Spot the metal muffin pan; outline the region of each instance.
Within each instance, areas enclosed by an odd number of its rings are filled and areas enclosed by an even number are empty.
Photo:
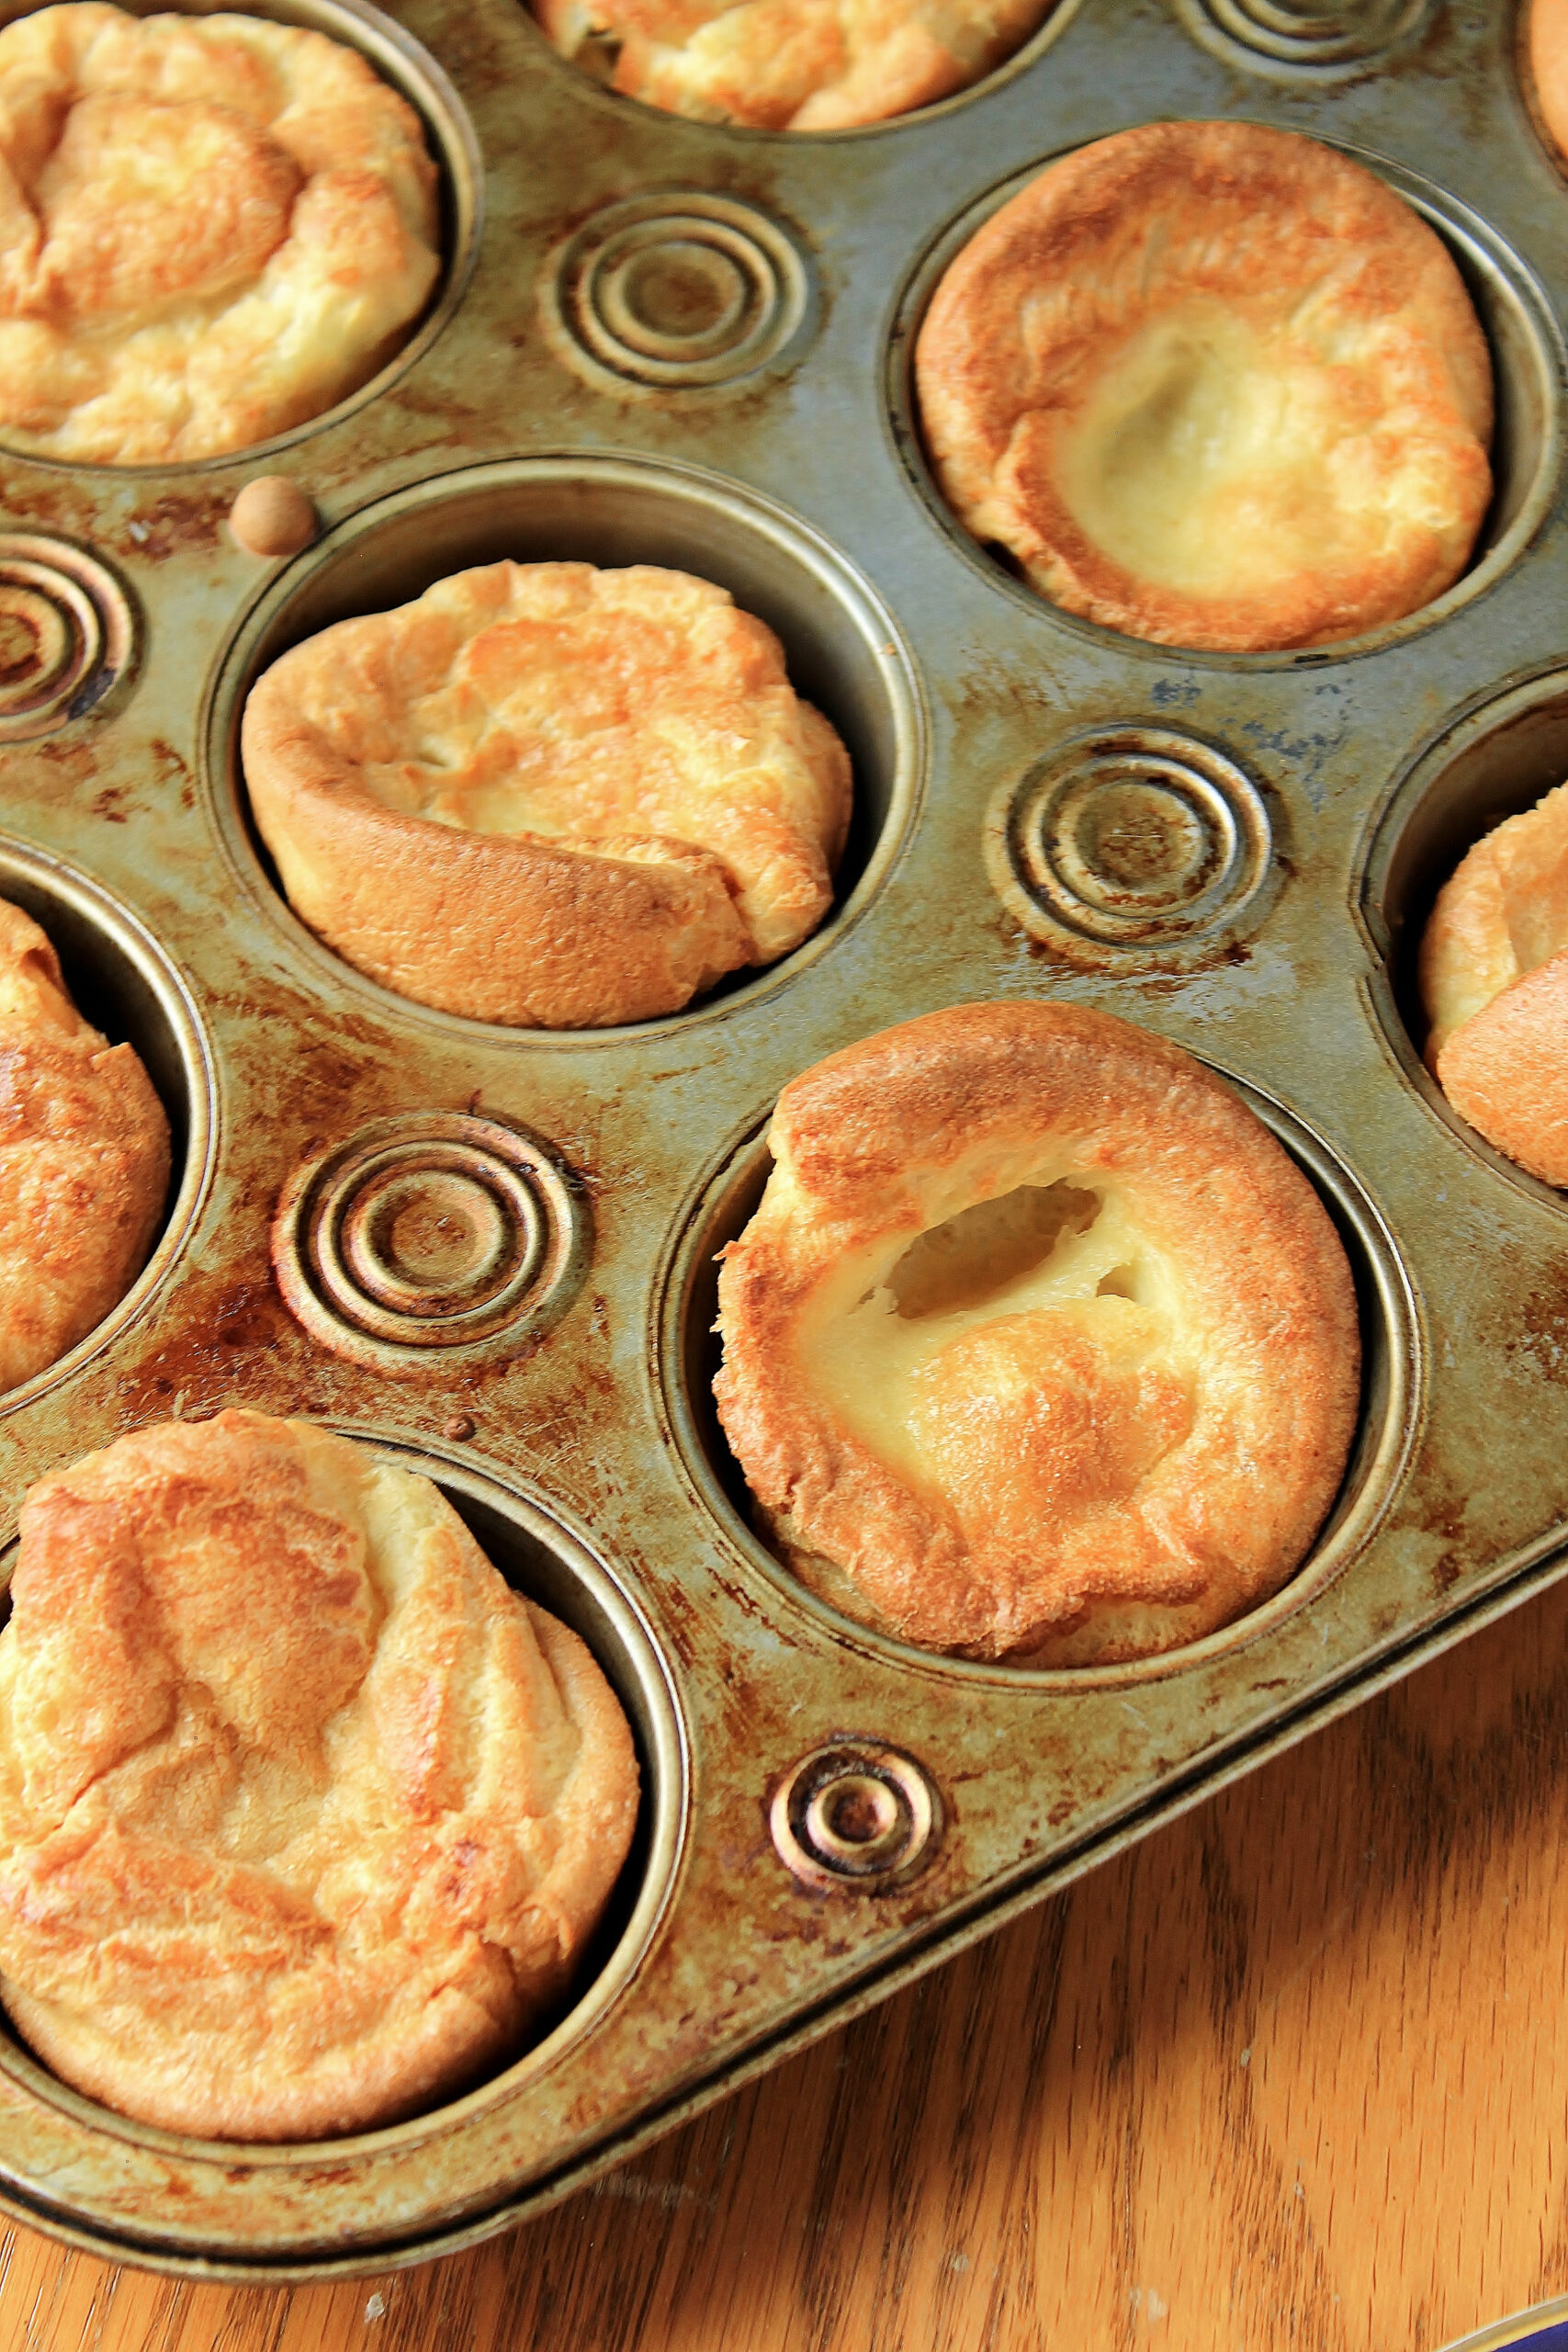
[[[94,2253],[197,2275],[281,2280],[411,2263],[502,2228],[1291,1742],[1568,1566],[1568,1202],[1504,1164],[1450,1114],[1420,1069],[1410,967],[1431,892],[1467,842],[1568,770],[1568,526],[1562,489],[1568,188],[1533,127],[1511,20],[1397,0],[1301,12],[1285,0],[1068,0],[1010,67],[927,114],[849,134],[799,140],[677,121],[618,98],[558,58],[513,0],[399,0],[396,28],[346,0],[293,0],[276,13],[364,40],[427,115],[447,175],[448,277],[428,321],[374,385],[260,454],[124,473],[0,458],[4,529],[113,617],[113,661],[28,678],[60,634],[0,567],[0,713],[26,705],[28,732],[6,739],[0,887],[40,915],[95,1021],[142,1049],[180,1140],[168,1225],[131,1297],[63,1362],[0,1401],[0,1543],[28,1482],[129,1428],[239,1403],[314,1418],[427,1464],[514,1579],[582,1630],[629,1707],[645,1771],[640,1841],[575,2003],[514,2065],[413,2123],[306,2148],[201,2144],[107,2115],[9,2045],[0,2056],[0,2205]],[[712,1258],[761,1186],[768,1105],[802,1067],[888,1023],[961,1000],[1041,994],[1101,1005],[1182,1043],[1238,1085],[1317,1184],[1356,1265],[1367,1352],[1359,1437],[1337,1512],[1284,1592],[1205,1643],[1131,1667],[1044,1674],[926,1656],[855,1626],[797,1588],[758,1541],[710,1408]],[[1426,614],[1344,648],[1232,659],[1135,644],[1052,611],[959,535],[931,498],[908,405],[908,348],[940,255],[1029,171],[1070,146],[1149,118],[1222,115],[1312,131],[1372,161],[1447,236],[1476,294],[1500,372],[1499,497],[1472,573]],[[243,693],[263,662],[309,631],[498,554],[676,563],[720,581],[780,630],[795,680],[841,727],[856,762],[857,820],[834,914],[794,956],[672,1018],[614,1031],[542,1034],[461,1022],[391,997],[326,953],[289,914],[248,822],[235,751]],[[257,563],[222,528],[243,481],[283,469],[317,501],[323,534],[290,563]]]

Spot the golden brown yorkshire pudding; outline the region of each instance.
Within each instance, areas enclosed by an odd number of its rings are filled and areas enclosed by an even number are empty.
[[[728,971],[777,959],[814,929],[827,910],[852,808],[850,759],[831,726],[792,691],[774,634],[711,582],[649,566],[601,571],[585,563],[498,564],[456,574],[399,610],[341,623],[287,652],[253,688],[244,715],[242,752],[253,809],[294,910],[337,954],[392,990],[450,1012],[523,1026],[605,1025],[677,1010]]]
[[[1533,0],[1529,14],[1528,44],[1529,65],[1540,115],[1550,134],[1561,153],[1568,158],[1568,0]]]
[[[1504,821],[1472,849],[1439,893],[1421,942],[1418,973],[1422,1001],[1431,1025],[1426,1049],[1427,1063],[1455,1109],[1498,1149],[1549,1184],[1568,1185],[1568,784],[1550,791],[1534,809]]]
[[[15,447],[73,463],[149,464],[209,457],[256,443],[324,411],[376,373],[412,331],[438,273],[435,174],[416,115],[355,52],[314,32],[246,15],[171,15],[139,18],[93,0],[24,15],[0,31],[0,437]]]
[[[55,952],[40,928],[20,909],[0,900],[0,1392],[17,1386],[55,1361],[94,1328],[126,1294],[145,1261],[164,1209],[170,1173],[170,1134],[164,1110],[131,1046],[112,1046],[77,1013],[67,992]]]
[[[530,2022],[567,1987],[629,1849],[638,1775],[625,1715],[578,1636],[509,1589],[434,1485],[310,1425],[231,1410],[205,1424],[165,1424],[130,1435],[34,1487],[23,1503],[12,1621],[0,1637],[0,1996],[21,2034],[66,2082],[125,2113],[171,2130],[243,2140],[309,2139],[388,2122],[436,2100],[514,2052]]]
[[[1045,17],[1053,0],[532,0],[536,15],[558,50],[606,77],[615,90],[675,114],[774,130],[823,132],[874,122],[925,107],[976,81],[1010,55]]]
[[[724,1255],[718,1294],[725,1361],[715,1385],[723,1428],[786,1559],[806,1583],[849,1613],[926,1648],[1054,1666],[1122,1660],[1165,1649],[1225,1624],[1278,1589],[1302,1560],[1341,1482],[1359,1403],[1359,1332],[1351,1274],[1314,1189],[1249,1111],[1181,1050],[1108,1015],[1062,1002],[972,1004],[914,1020],[840,1051],[785,1087],[769,1132],[775,1165],[756,1216]]]
[[[1336,152],[1295,134],[1236,122],[1150,123],[1095,142],[1053,164],[983,226],[942,277],[917,342],[916,379],[922,425],[941,491],[968,531],[1010,553],[1038,592],[1065,609],[1138,638],[1200,648],[1261,650],[1337,641],[1416,610],[1462,572],[1491,497],[1492,375],[1487,346],[1458,272],[1438,236],[1380,180]]]

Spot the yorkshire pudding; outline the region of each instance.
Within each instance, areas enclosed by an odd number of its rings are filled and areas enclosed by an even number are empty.
[[[874,122],[927,106],[978,80],[1011,54],[1044,18],[1054,0],[533,0],[535,12],[556,49],[604,75],[621,93],[675,114],[773,130],[827,131]]]
[[[11,1623],[0,1637],[0,1996],[21,2034],[64,2081],[127,2114],[167,2129],[236,2140],[309,2139],[386,2123],[453,2092],[513,2052],[531,2021],[565,1991],[627,1853],[637,1808],[637,1770],[626,1718],[578,1636],[508,1589],[435,1487],[310,1425],[231,1410],[209,1422],[147,1428],[39,1482],[24,1499]]]
[[[74,1011],[54,949],[35,922],[16,906],[0,900],[0,1392],[16,1386],[55,1361],[96,1325],[127,1292],[144,1263],[165,1206],[171,1160],[169,1127],[164,1108],[135,1051],[128,1043],[112,1046]]]
[[[308,925],[348,962],[402,996],[468,1017],[519,1025],[604,1025],[674,1011],[736,967],[773,961],[801,942],[826,912],[852,808],[850,759],[831,726],[792,691],[774,634],[711,582],[649,566],[601,571],[585,563],[499,563],[454,575],[401,609],[340,623],[283,655],[253,688],[244,715],[242,752],[252,806],[291,904]]]
[[[1422,940],[1417,970],[1422,999],[1430,1024],[1425,1060],[1455,1109],[1499,1150],[1549,1184],[1568,1185],[1568,784],[1553,788],[1533,809],[1506,820],[1473,846],[1438,894]]]
[[[1335,1230],[1307,1180],[1234,1094],[1177,1047],[1100,1012],[1060,1002],[976,1004],[927,1015],[844,1048],[784,1088],[769,1134],[775,1164],[756,1216],[724,1255],[718,1292],[725,1359],[715,1386],[723,1427],[783,1555],[807,1584],[854,1617],[932,1650],[1055,1666],[1121,1660],[1168,1648],[1225,1624],[1281,1586],[1304,1555],[1341,1482],[1359,1402],[1359,1334],[1352,1279]]]
[[[1568,0],[1533,0],[1529,15],[1528,43],[1530,72],[1541,117],[1559,151],[1568,158]]]
[[[1337,152],[1300,136],[1242,122],[1152,122],[1095,142],[1056,161],[979,229],[942,277],[918,340],[916,377],[921,421],[940,489],[968,531],[1008,552],[1039,593],[1065,609],[1135,637],[1200,649],[1267,650],[1334,642],[1410,613],[1442,593],[1464,569],[1491,496],[1492,376],[1487,346],[1458,271],[1437,235],[1378,178]]]
[[[93,0],[25,14],[0,30],[0,437],[14,447],[72,463],[153,464],[209,457],[254,444],[325,410],[375,374],[412,330],[438,273],[435,174],[416,115],[355,53],[314,32],[246,15],[135,17]]]

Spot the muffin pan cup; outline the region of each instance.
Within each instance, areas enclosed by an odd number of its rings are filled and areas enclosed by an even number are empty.
[[[276,2280],[389,2267],[465,2245],[531,2211],[1324,1722],[1568,1566],[1568,1201],[1507,1169],[1444,1111],[1421,1074],[1409,956],[1443,858],[1568,767],[1561,315],[1568,309],[1568,187],[1532,130],[1509,23],[1489,11],[1384,9],[1388,47],[1282,60],[1235,32],[1281,11],[1205,6],[1213,44],[1156,0],[1083,0],[1010,69],[928,114],[837,138],[789,140],[657,117],[558,61],[515,0],[400,0],[393,39],[434,56],[480,162],[464,200],[478,255],[384,380],[264,454],[121,474],[0,458],[6,531],[89,553],[125,600],[130,655],[99,701],[6,748],[0,880],[51,929],[98,1024],[141,1043],[186,1140],[178,1202],[139,1291],[62,1364],[0,1401],[0,1544],[29,1481],[132,1427],[236,1404],[310,1417],[427,1461],[526,1583],[531,1562],[624,1689],[642,1745],[649,1812],[596,1962],[546,2041],[462,2098],[391,2131],[305,2147],[212,2146],[151,2131],[73,2097],[15,2046],[0,2057],[0,2206],[94,2253],[198,2276]],[[1187,1046],[1256,1102],[1339,1216],[1359,1279],[1368,1368],[1359,1446],[1337,1514],[1281,1595],[1210,1641],[1132,1668],[1043,1675],[919,1654],[851,1624],[796,1587],[762,1550],[710,1414],[709,1261],[763,1175],[759,1136],[781,1086],[818,1057],[891,1023],[962,1000],[1049,995],[1104,1007]],[[1032,165],[1142,119],[1236,116],[1324,135],[1417,194],[1476,279],[1504,387],[1500,501],[1475,572],[1430,612],[1345,649],[1231,660],[1127,642],[1031,599],[930,503],[902,386],[933,253]],[[796,683],[847,734],[857,763],[857,820],[834,914],[795,955],[668,1020],[604,1032],[513,1033],[395,999],[331,956],[287,910],[249,825],[233,749],[247,680],[299,635],[499,555],[677,563],[719,580],[780,629]],[[310,494],[322,535],[291,563],[245,556],[223,527],[243,482],[281,469]],[[422,1260],[421,1182],[458,1238]]]

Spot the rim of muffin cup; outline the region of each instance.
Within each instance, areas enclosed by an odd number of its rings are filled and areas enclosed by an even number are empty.
[[[152,1308],[186,1249],[210,1189],[218,1155],[219,1094],[212,1046],[195,996],[154,933],[125,904],[79,869],[16,840],[0,835],[0,897],[19,906],[41,925],[61,959],[66,984],[80,1013],[113,1045],[128,1043],[135,1048],[169,1119],[172,1146],[171,1184],[149,1260],[119,1301],[71,1348],[26,1381],[0,1394],[0,1419],[29,1405],[89,1364]]]
[[[198,730],[207,794],[234,876],[285,944],[321,975],[359,992],[385,1017],[415,1018],[457,1039],[570,1047],[656,1038],[739,1012],[773,994],[845,936],[880,892],[910,836],[926,776],[928,725],[919,673],[899,627],[877,591],[824,535],[763,494],[719,475],[678,462],[567,451],[480,464],[410,485],[346,518],[268,583],[232,632],[204,701]],[[250,812],[238,745],[244,699],[256,677],[286,650],[338,620],[398,606],[454,572],[506,557],[524,561],[583,560],[607,567],[652,562],[692,572],[730,590],[738,607],[766,620],[784,642],[790,684],[827,716],[848,745],[853,770],[854,810],[831,906],[816,931],[773,964],[744,967],[676,1012],[603,1027],[528,1027],[488,1022],[442,1011],[386,989],[334,952],[292,912]]]
[[[412,107],[420,119],[437,175],[441,272],[430,298],[397,351],[377,373],[329,407],[261,441],[198,458],[127,464],[59,458],[10,444],[0,428],[0,455],[51,471],[115,479],[183,478],[264,459],[339,424],[392,388],[428,351],[455,315],[477,263],[483,216],[484,160],[468,110],[443,67],[413,35],[367,0],[231,0],[235,12],[316,31],[357,52]],[[189,0],[114,0],[125,13],[140,17],[178,13],[197,17],[221,13],[227,0],[205,7]],[[6,13],[6,23],[34,13],[52,0],[28,0],[28,6]]]
[[[434,1445],[428,1436],[328,1419],[317,1424],[437,1485],[507,1583],[579,1634],[615,1692],[630,1725],[639,1770],[639,1805],[631,1848],[569,1991],[525,2048],[466,2088],[397,2123],[328,2138],[293,2141],[213,2140],[142,2122],[71,2087],[31,2052],[6,2015],[0,2011],[0,2074],[74,2123],[158,2154],[213,2163],[225,2171],[350,2163],[464,2132],[523,2096],[589,2036],[625,1996],[659,1940],[680,1877],[691,1808],[691,1751],[676,1673],[630,1583],[555,1503],[536,1496],[513,1471],[475,1465]],[[102,2199],[62,2199],[6,2165],[0,2182],[23,2188],[45,2211],[29,2218],[47,2226],[54,2212],[92,2231],[96,2251],[107,2229],[141,2261],[144,2237],[183,2270],[218,2240],[198,2233],[175,2250],[179,2206],[158,2211],[157,2198],[111,2220]],[[337,2250],[366,2267],[387,2267],[410,2232],[424,2232],[411,2258],[430,2258],[430,2233],[444,2238],[506,2201],[521,2186],[502,2148],[488,2179],[463,2180],[449,2164],[442,2178],[444,2211],[427,2224],[406,2216],[384,2245],[371,2233],[344,2247],[340,2224],[329,2232]],[[312,2250],[303,2243],[282,2256],[234,2237],[224,2250],[248,2257],[247,2276],[260,2258],[314,2267]],[[9,1585],[19,1547],[15,1540],[0,1553],[0,1623],[9,1619]]]
[[[1369,995],[1375,1019],[1402,1075],[1433,1116],[1478,1161],[1528,1197],[1560,1213],[1568,1210],[1568,1193],[1541,1181],[1499,1151],[1453,1107],[1422,1057],[1429,1028],[1417,981],[1418,949],[1438,893],[1470,850],[1508,817],[1526,812],[1568,776],[1568,662],[1560,662],[1486,687],[1451,712],[1403,766],[1368,828],[1352,897],[1373,959]]]
[[[1013,52],[978,79],[931,104],[870,122],[821,130],[790,130],[684,115],[613,88],[609,83],[557,48],[525,0],[513,2],[548,60],[579,88],[617,110],[625,109],[642,121],[677,126],[683,133],[697,132],[749,142],[764,142],[806,147],[863,141],[931,123],[953,114],[1031,69],[1075,21],[1088,0],[1055,0],[1044,18]]]
[[[1420,174],[1382,153],[1314,130],[1304,135],[1367,169],[1402,198],[1441,239],[1469,293],[1491,356],[1496,411],[1491,450],[1495,492],[1466,569],[1444,594],[1409,614],[1353,637],[1310,647],[1246,651],[1193,647],[1125,634],[1066,610],[1028,585],[1007,551],[972,537],[944,499],[926,454],[914,376],[915,345],[941,277],[982,226],[1051,165],[1097,141],[1069,141],[991,185],[933,236],[909,267],[895,302],[884,360],[884,421],[905,482],[952,548],[1017,606],[1099,647],[1168,663],[1173,659],[1212,671],[1265,672],[1314,669],[1364,657],[1434,627],[1495,587],[1528,548],[1553,507],[1563,467],[1568,345],[1550,300],[1528,266],[1488,221]],[[1272,131],[1280,127],[1239,116],[1233,120]]]
[[[853,1618],[807,1589],[751,1524],[747,1481],[718,1422],[711,1385],[723,1353],[717,1329],[717,1254],[750,1221],[773,1163],[766,1140],[771,1110],[739,1129],[687,1195],[656,1278],[658,1366],[664,1433],[677,1453],[696,1499],[734,1552],[780,1595],[843,1643],[904,1668],[1021,1691],[1079,1693],[1152,1682],[1216,1663],[1273,1632],[1320,1594],[1364,1551],[1397,1497],[1414,1452],[1426,1389],[1425,1347],[1415,1294],[1393,1234],[1369,1193],[1335,1148],[1277,1097],[1223,1065],[1194,1057],[1254,1112],[1310,1182],[1343,1243],[1354,1280],[1362,1349],[1360,1398],[1351,1447],[1338,1491],[1304,1557],[1280,1589],[1245,1614],[1196,1641],[1121,1663],[1050,1668],[960,1657],[919,1647]]]

